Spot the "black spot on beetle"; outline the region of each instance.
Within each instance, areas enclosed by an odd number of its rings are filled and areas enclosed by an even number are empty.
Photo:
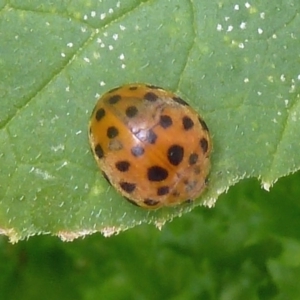
[[[189,117],[188,116],[184,116],[182,120],[182,123],[185,130],[189,130],[190,129],[194,126],[194,124],[193,120]]]
[[[149,92],[144,95],[144,99],[150,102],[155,102],[158,98],[158,97],[155,93]]]
[[[173,122],[172,123],[172,118],[170,116],[166,115],[161,115],[160,118],[160,123],[159,121],[160,126],[164,128],[165,129],[171,126]]]
[[[137,110],[136,106],[130,106],[126,108],[125,113],[128,118],[131,118],[135,117],[138,112],[138,108]]]
[[[121,172],[126,172],[128,171],[130,167],[130,163],[127,161],[117,161],[115,165],[117,169]]]
[[[135,189],[136,188],[136,184],[132,183],[125,182],[121,182],[120,185],[120,186],[124,191],[128,193],[132,193]]]
[[[207,139],[203,138],[201,138],[200,141],[200,146],[203,151],[203,153],[206,153],[208,150],[208,143]]]
[[[99,121],[106,115],[104,114],[106,114],[104,109],[103,108],[99,108],[101,109],[98,109],[95,115],[96,120]]]
[[[189,158],[189,165],[193,165],[197,162],[198,158],[198,154],[194,153],[192,153]]]
[[[155,206],[160,203],[159,202],[159,201],[154,200],[150,199],[146,199],[142,202],[148,206]]]
[[[167,154],[168,159],[171,164],[175,166],[179,165],[182,162],[184,154],[184,150],[183,147],[180,146],[175,144],[170,147],[169,148]]]
[[[119,133],[117,128],[113,126],[112,126],[108,128],[107,131],[107,137],[111,139],[116,137]]]
[[[115,104],[121,100],[121,96],[119,95],[115,95],[111,96],[108,100],[109,104],[113,104],[111,105]]]
[[[149,181],[153,181],[157,182],[165,180],[168,176],[168,171],[166,169],[159,166],[153,166],[149,168],[148,169],[147,174]]]
[[[99,145],[101,144],[97,144],[94,149],[94,151],[96,155],[99,159],[102,159],[104,155],[104,152],[101,146]]]
[[[157,190],[157,194],[158,196],[162,196],[168,194],[169,192],[169,187],[167,186],[161,186],[163,187],[159,187]]]

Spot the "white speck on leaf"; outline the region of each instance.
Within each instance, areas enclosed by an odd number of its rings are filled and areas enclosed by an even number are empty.
[[[116,40],[118,39],[118,34],[113,34],[113,39]]]
[[[238,47],[242,49],[244,48],[244,44],[243,43],[239,43]]]
[[[73,44],[74,43],[71,42],[67,43],[67,46],[71,48],[72,46],[73,48]]]
[[[259,28],[258,29],[258,33],[261,34],[263,33],[263,29]]]
[[[113,227],[107,227],[103,228],[100,232],[101,232],[101,235],[102,233],[104,237],[109,237],[115,234],[116,235],[120,233],[121,229],[117,227],[111,226]]]
[[[109,50],[113,50],[113,46],[111,45],[108,46]]]
[[[269,183],[263,183],[263,188],[267,191],[269,192],[270,190],[271,184]]]
[[[231,32],[233,30],[233,26],[231,25],[229,25],[227,29],[227,32]]]
[[[237,3],[234,7],[234,10],[239,10],[239,5]]]
[[[289,90],[289,93],[294,93],[295,91],[296,85],[294,84],[292,84]]]
[[[261,12],[260,14],[260,18],[263,19],[265,19],[265,12]]]
[[[106,15],[106,13],[102,13],[101,15],[100,13],[100,18],[101,20],[105,19]]]
[[[244,83],[248,83],[249,82],[249,78],[245,78],[244,81]]]
[[[241,30],[242,29],[245,29],[246,27],[246,22],[242,22],[240,25]]]
[[[165,221],[163,220],[159,220],[155,221],[155,226],[156,226],[158,230],[162,230],[162,228],[165,224]]]
[[[86,57],[84,57],[84,61],[88,63],[90,62],[90,59]]]
[[[221,31],[223,29],[221,24],[218,24],[217,27],[217,31]]]
[[[87,15],[84,15],[83,19],[86,20],[88,19]]]
[[[93,52],[93,56],[95,59],[99,59],[100,57],[100,53],[98,52]]]
[[[65,147],[63,144],[60,144],[56,146],[51,146],[51,150],[55,152],[62,151],[66,148]]]
[[[102,42],[101,38],[97,38],[97,43],[102,43]]]
[[[225,21],[227,21],[231,18],[227,16],[223,19],[225,19]]]
[[[140,67],[142,68],[140,68],[141,70],[147,68],[150,64],[148,61],[147,63]]]
[[[68,86],[65,88],[66,92],[69,92],[70,91],[70,87]]]
[[[100,84],[100,86],[105,86],[107,84],[103,81],[101,81]]]
[[[112,14],[114,11],[111,7],[108,11],[109,14]]]
[[[80,130],[76,132],[75,135],[78,135],[82,133],[82,130]]]
[[[245,4],[245,6],[248,10],[251,6],[247,1]]]
[[[123,53],[119,56],[120,60],[124,60],[125,57]]]
[[[298,121],[298,117],[297,112],[293,111],[295,112],[292,112],[291,117],[292,121],[297,122]]]
[[[280,77],[280,79],[283,83],[286,79],[284,74],[283,73]]]
[[[54,179],[54,176],[53,176],[46,171],[36,168],[35,167],[34,172],[35,174],[41,177],[45,180]]]
[[[56,120],[60,119],[59,118],[56,114],[50,121],[50,123],[54,124]]]
[[[122,64],[121,67],[123,69],[125,69],[126,65],[124,64]]]
[[[68,165],[68,162],[64,161],[61,165],[62,166],[60,166],[55,170],[59,170]]]
[[[119,25],[120,29],[120,30],[124,31],[126,28],[125,26],[121,25]]]
[[[275,35],[274,33],[272,36],[273,39],[276,39],[277,37],[276,33]]]
[[[96,16],[96,12],[95,11],[91,11],[91,17],[95,17]]]
[[[65,54],[65,53],[62,52],[61,55],[63,57],[67,56]]]

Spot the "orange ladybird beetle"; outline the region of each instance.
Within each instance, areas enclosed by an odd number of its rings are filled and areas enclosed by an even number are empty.
[[[109,183],[113,186],[130,202],[144,208],[156,209],[165,206],[170,206],[193,200],[201,194],[205,188],[210,167],[210,156],[212,144],[207,125],[199,115],[183,100],[174,94],[159,87],[145,84],[136,83],[126,85],[110,90],[99,99],[92,113],[89,125],[89,138],[92,151],[98,164]]]

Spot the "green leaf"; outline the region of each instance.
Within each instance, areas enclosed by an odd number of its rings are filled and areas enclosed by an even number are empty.
[[[106,236],[145,222],[161,227],[165,222],[201,204],[213,205],[219,195],[243,178],[258,177],[267,190],[278,178],[297,171],[300,167],[299,144],[300,103],[299,98],[300,66],[299,17],[300,2],[293,0],[277,3],[246,2],[226,0],[222,2],[177,0],[137,1],[50,1],[20,1],[0,2],[0,95],[1,99],[0,124],[0,232],[9,236],[12,242],[40,233],[50,233],[68,240],[100,230]],[[204,195],[191,205],[148,211],[132,206],[113,190],[102,177],[89,150],[87,131],[89,117],[98,96],[111,88],[130,82],[145,82],[161,86],[177,93],[199,111],[209,126],[214,146],[209,187]]]

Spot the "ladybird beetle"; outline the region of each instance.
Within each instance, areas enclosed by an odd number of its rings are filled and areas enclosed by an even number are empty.
[[[201,117],[183,100],[171,92],[156,86],[136,83],[115,88],[104,94],[98,101],[92,113],[89,125],[89,139],[92,151],[99,166],[108,182],[118,190],[128,201],[141,207],[155,209],[164,206],[171,206],[192,200],[199,196],[205,188],[210,167],[210,156],[212,145],[208,127]]]

